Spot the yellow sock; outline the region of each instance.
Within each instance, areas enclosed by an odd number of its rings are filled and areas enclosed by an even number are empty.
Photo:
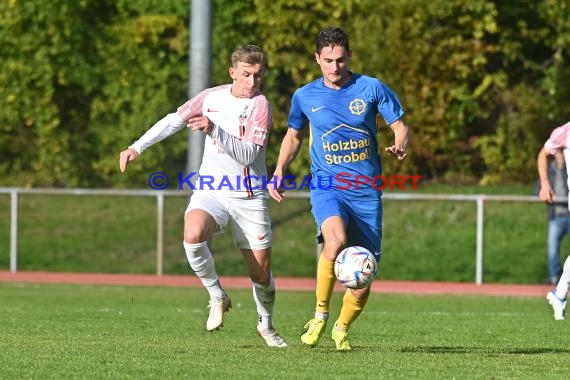
[[[369,297],[369,293],[367,293],[365,297],[361,299],[356,298],[348,288],[343,297],[343,302],[339,317],[336,325],[339,329],[348,330],[350,326],[358,317],[361,313]]]
[[[336,279],[334,273],[334,262],[329,261],[321,254],[319,258],[317,269],[316,300],[317,298],[316,311],[318,313],[328,313],[330,300],[334,287]]]

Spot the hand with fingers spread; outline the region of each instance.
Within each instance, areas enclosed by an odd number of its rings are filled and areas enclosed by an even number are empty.
[[[405,150],[404,148],[400,148],[395,145],[391,145],[393,146],[387,147],[386,146],[385,151],[389,154],[395,157],[399,160],[403,160],[406,156]]]

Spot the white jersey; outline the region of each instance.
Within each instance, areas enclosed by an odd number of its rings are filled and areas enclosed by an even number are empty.
[[[206,136],[203,156],[198,178],[192,173],[185,173],[184,177],[192,180],[197,179],[194,186],[197,190],[211,190],[232,197],[251,197],[265,192],[267,180],[267,171],[265,163],[265,154],[268,135],[272,119],[270,104],[265,96],[259,92],[251,98],[237,98],[230,93],[231,85],[229,84],[204,90],[178,108],[176,114],[170,114],[156,124],[131,146],[140,153],[150,146],[183,128],[191,118],[204,115],[216,125],[211,134]]]
[[[563,125],[556,128],[552,131],[550,136],[543,146],[548,154],[554,155],[557,150],[562,150],[565,158],[566,168],[568,176],[567,185],[570,190],[570,122],[568,122]],[[569,211],[570,209],[570,201],[568,204]],[[570,199],[570,192],[567,197]]]

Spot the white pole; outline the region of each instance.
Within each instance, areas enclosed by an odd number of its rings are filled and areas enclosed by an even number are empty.
[[[484,221],[484,203],[485,201],[484,196],[478,196],[477,201],[477,220],[476,243],[476,284],[480,286],[483,282],[483,247],[484,241],[483,237]]]
[[[11,212],[10,235],[10,273],[17,273],[17,257],[18,235],[18,190],[15,188],[10,191],[11,197]]]
[[[164,222],[163,218],[164,212],[164,196],[162,192],[158,191],[157,194],[157,256],[156,261],[157,271],[157,275],[160,276],[163,274],[163,264],[164,228]]]
[[[189,73],[190,77],[189,84],[189,97],[193,97],[202,90],[210,86],[211,78],[211,57],[212,9],[213,5],[211,0],[192,0],[190,3],[190,24]],[[187,173],[198,172],[202,159],[205,135],[203,132],[193,131],[189,131],[188,140],[187,165]]]

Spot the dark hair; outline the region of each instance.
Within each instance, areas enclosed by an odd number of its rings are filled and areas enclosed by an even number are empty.
[[[254,45],[243,45],[238,48],[233,52],[231,57],[232,65],[237,68],[237,62],[241,62],[253,65],[258,64],[264,67],[266,65],[264,53],[261,47]]]
[[[316,41],[316,53],[319,54],[324,47],[333,46],[339,46],[344,47],[347,52],[350,52],[349,46],[349,42],[347,33],[342,29],[338,27],[327,27],[319,32]]]

